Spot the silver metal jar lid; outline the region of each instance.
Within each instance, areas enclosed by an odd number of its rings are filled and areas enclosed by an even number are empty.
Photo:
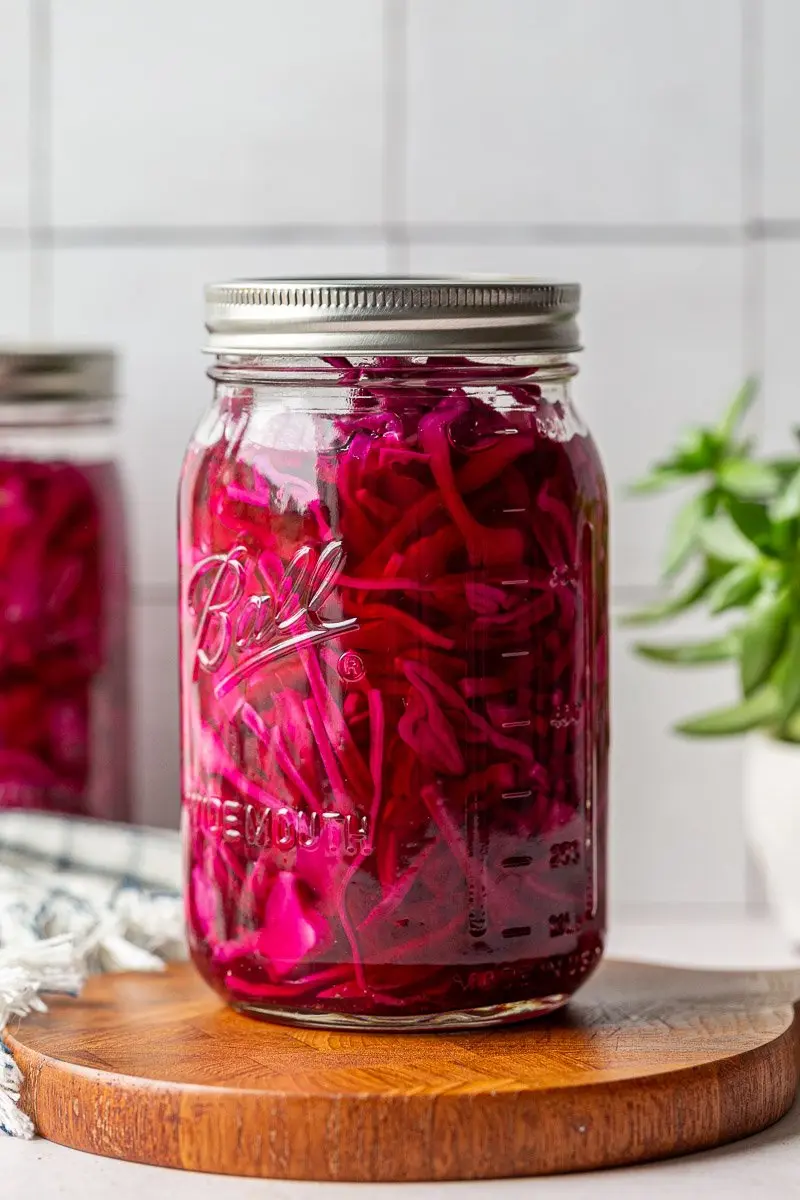
[[[113,351],[65,345],[33,345],[5,346],[0,343],[0,403],[82,401],[114,398],[115,358]]]
[[[375,354],[448,354],[491,352],[569,353],[580,349],[577,321],[580,285],[539,279],[464,277],[333,278],[241,280],[211,284],[206,287],[206,327],[209,333],[208,350],[217,354],[248,355],[350,353]]]

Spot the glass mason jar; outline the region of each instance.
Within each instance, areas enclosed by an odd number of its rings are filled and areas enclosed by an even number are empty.
[[[114,451],[113,354],[64,348],[0,349],[0,650],[0,809],[37,809],[119,820],[129,819],[128,736],[128,593],[122,494]]]
[[[571,399],[579,287],[533,281],[404,280],[293,281],[212,285],[206,293],[214,396],[186,453],[180,497],[183,827],[191,956],[206,979],[241,1011],[301,1024],[382,1028],[475,1026],[521,1019],[559,1007],[597,965],[603,946],[608,723],[606,487],[597,451]]]

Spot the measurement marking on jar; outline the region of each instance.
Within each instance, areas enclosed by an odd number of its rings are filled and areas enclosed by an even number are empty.
[[[555,707],[550,722],[551,727],[557,729],[566,727],[577,724],[580,718],[581,708],[580,702],[574,703],[566,703]]]
[[[515,658],[526,657],[530,655],[530,650],[519,650],[517,651],[507,651],[502,653],[501,657],[505,659],[508,658]]]
[[[552,938],[578,934],[584,921],[579,917],[574,917],[570,912],[562,912],[550,916],[548,920],[549,936]]]
[[[501,931],[501,936],[507,939],[525,937],[531,936],[532,929],[531,926],[521,926],[519,927],[510,927]]]
[[[586,885],[585,917],[590,920],[596,917],[598,910],[598,884],[597,803],[599,782],[596,743],[597,704],[592,702],[596,686],[596,680],[593,655],[597,640],[596,613],[594,604],[585,603],[583,607],[583,639],[587,652],[584,670],[584,692],[587,702],[584,759],[584,806],[585,836],[584,845],[588,874]],[[597,595],[596,558],[593,553],[594,531],[592,525],[587,523],[584,528],[582,538],[582,563],[589,565],[590,578],[588,582],[587,596]]]
[[[482,826],[479,799],[476,794],[471,794],[467,802],[467,826],[470,867],[468,883],[468,899],[469,903],[468,926],[470,935],[474,940],[482,939],[486,934],[488,927],[486,872],[486,860],[488,853],[488,837],[486,831]]]
[[[518,855],[509,857],[501,861],[501,867],[508,870],[529,867],[533,862],[533,858],[529,855]]]
[[[501,580],[501,586],[506,587],[523,586],[527,586],[530,581],[526,578],[525,579]]]
[[[530,727],[532,721],[528,720],[520,720],[518,721],[509,721],[503,722],[501,727],[504,729],[513,729]]]
[[[553,844],[550,848],[549,865],[550,869],[558,869],[571,866],[580,865],[580,844],[578,840],[573,839],[568,841]]]
[[[517,514],[524,513],[528,510],[524,507],[514,507],[508,508],[502,510],[503,514]]]
[[[569,563],[565,563],[554,567],[551,572],[549,583],[550,589],[567,588],[573,588],[577,586],[578,578],[578,568],[574,565]]]
[[[501,798],[505,800],[525,799],[532,796],[532,790],[524,790],[522,791],[511,791],[504,793],[502,793]]]

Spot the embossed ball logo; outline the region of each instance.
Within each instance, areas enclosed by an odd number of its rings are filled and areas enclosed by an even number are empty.
[[[301,547],[286,567],[278,583],[266,579],[243,545],[236,545],[229,552],[212,555],[197,563],[188,583],[188,606],[195,618],[194,670],[218,676],[213,689],[218,700],[262,668],[302,648],[359,628],[357,617],[343,617],[325,609],[326,601],[333,595],[345,562],[341,541],[330,542],[317,554],[309,547]],[[350,652],[354,662],[347,670],[364,669],[359,656]]]

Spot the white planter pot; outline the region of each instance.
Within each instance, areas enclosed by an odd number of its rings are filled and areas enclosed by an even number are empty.
[[[769,904],[782,929],[795,945],[800,946],[800,746],[781,742],[761,734],[748,737],[744,763],[744,817],[746,834],[757,863],[762,873]]]

